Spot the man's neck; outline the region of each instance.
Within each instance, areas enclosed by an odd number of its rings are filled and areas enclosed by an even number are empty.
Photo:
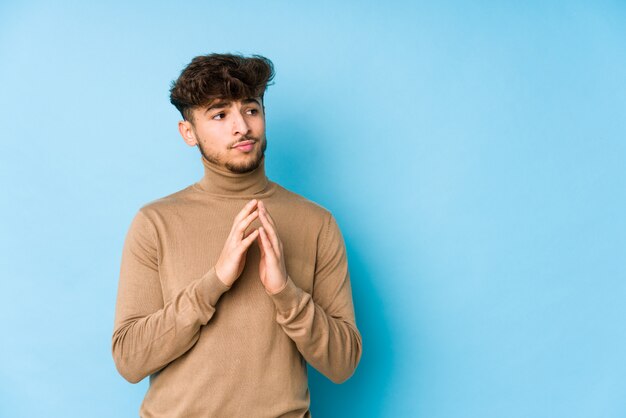
[[[228,196],[229,195],[252,195],[261,193],[267,189],[269,181],[265,173],[265,157],[263,157],[258,167],[250,172],[244,173],[236,173],[232,172],[226,168],[208,160],[202,156],[201,158],[204,168],[204,176],[197,184],[199,188],[206,192],[211,194]]]

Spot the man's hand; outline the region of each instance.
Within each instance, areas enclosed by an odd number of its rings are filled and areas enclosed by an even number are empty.
[[[277,293],[284,288],[287,281],[287,274],[283,254],[283,248],[282,243],[277,235],[275,223],[262,201],[259,201],[258,205],[259,217],[263,226],[259,228],[258,242],[261,252],[261,257],[259,267],[260,278],[267,291],[273,294]]]
[[[245,256],[249,247],[259,234],[258,228],[244,236],[245,231],[251,223],[259,214],[259,209],[252,211],[257,205],[257,200],[253,199],[238,213],[234,220],[231,230],[218,260],[215,266],[215,270],[218,277],[222,282],[229,286],[233,284],[241,274],[245,265]]]

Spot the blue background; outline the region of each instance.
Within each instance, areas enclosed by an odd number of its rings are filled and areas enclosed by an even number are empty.
[[[371,2],[124,2],[0,2],[0,189],[0,287],[2,327],[0,377],[0,417],[136,417],[148,380],[132,386],[116,373],[110,349],[121,250],[129,222],[142,204],[185,187],[202,177],[198,150],[186,146],[175,129],[179,116],[168,100],[168,86],[193,56],[211,52],[261,53],[274,61],[278,76],[266,94],[268,145],[267,174],[272,180],[327,207],[336,216],[347,243],[358,324],[364,339],[364,354],[354,377],[338,386],[313,371],[310,377],[313,414],[318,417],[626,417],[626,171],[626,5],[622,2]]]

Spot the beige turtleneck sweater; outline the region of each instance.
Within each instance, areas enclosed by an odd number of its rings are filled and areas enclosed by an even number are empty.
[[[112,342],[113,359],[120,374],[133,384],[150,375],[150,385],[140,409],[140,417],[309,417],[310,398],[307,381],[306,362],[338,384],[352,375],[361,357],[362,341],[355,320],[345,245],[336,221],[327,209],[283,188],[266,177],[264,162],[252,173],[234,174],[202,158],[205,174],[200,181],[182,190],[144,205],[132,220],[123,248]],[[263,201],[276,223],[277,232],[283,244],[288,283],[279,293],[272,295],[262,286],[258,271],[260,251],[256,242],[248,249],[244,272],[230,288],[220,281],[214,268],[237,213],[253,198]],[[256,218],[250,228],[260,227],[260,221]]]

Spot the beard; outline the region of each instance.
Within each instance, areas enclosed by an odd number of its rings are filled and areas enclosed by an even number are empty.
[[[250,140],[254,140],[258,144],[260,144],[249,158],[242,162],[238,163],[230,161],[222,162],[221,159],[221,153],[214,154],[210,154],[205,151],[199,141],[197,142],[197,146],[202,156],[207,160],[217,165],[222,165],[227,169],[233,173],[240,174],[244,174],[253,171],[259,167],[264,158],[265,151],[267,147],[267,141],[265,137],[259,138],[248,136],[243,136],[239,142]]]

